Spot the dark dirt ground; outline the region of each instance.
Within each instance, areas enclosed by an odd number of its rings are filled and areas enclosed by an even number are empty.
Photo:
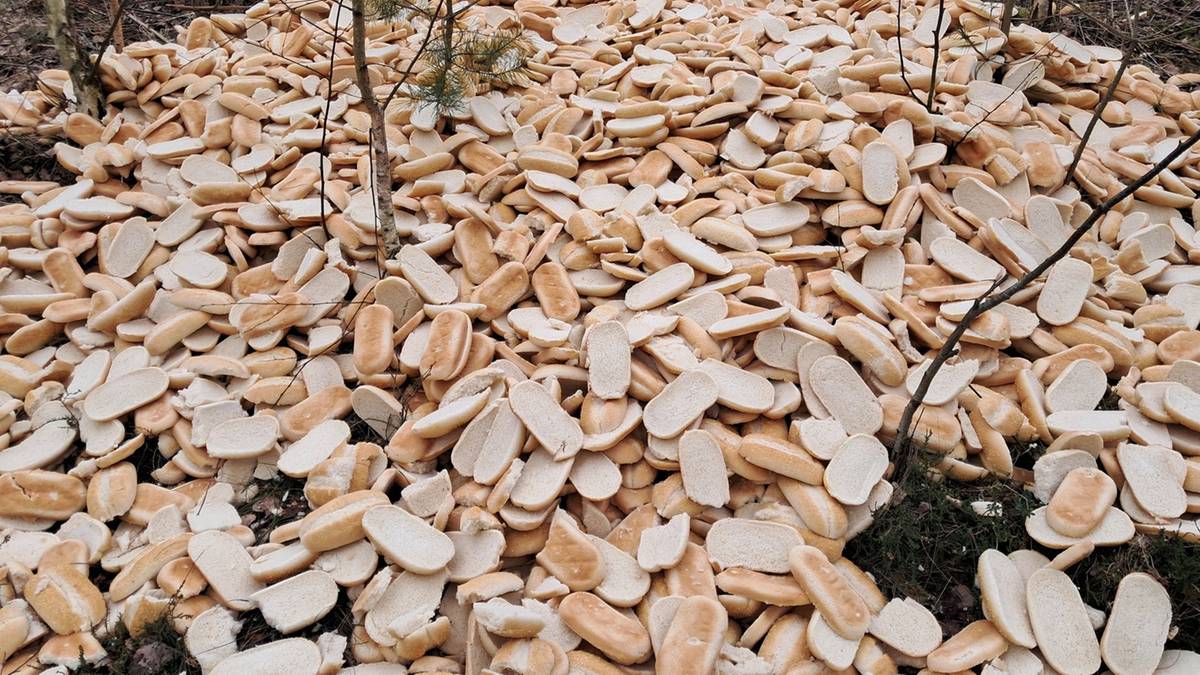
[[[58,66],[58,57],[47,35],[43,0],[0,0],[0,91],[33,89],[39,71]],[[194,16],[234,10],[245,5],[208,0],[122,0],[125,8],[122,26],[126,43],[150,39],[174,39],[177,27],[185,27]],[[73,178],[58,166],[48,154],[54,142],[46,139],[13,136],[0,132],[0,180],[52,180],[72,182]],[[104,44],[112,26],[108,0],[69,0],[80,38],[91,52]]]

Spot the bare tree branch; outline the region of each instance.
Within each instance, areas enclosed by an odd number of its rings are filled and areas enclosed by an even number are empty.
[[[1011,29],[1015,0],[1004,0],[1003,12],[1001,18],[1000,29],[1006,40],[1007,40]]]
[[[64,69],[69,73],[71,81],[80,111],[96,119],[101,119],[103,112],[103,95],[95,66],[79,41],[77,32],[67,4],[67,0],[44,0],[47,21],[48,35],[55,46]]]
[[[125,44],[124,34],[122,22],[122,17],[124,13],[124,3],[120,0],[109,0],[109,9],[113,27],[111,31],[112,43],[118,52],[123,52]]]
[[[371,121],[369,136],[371,163],[371,186],[375,201],[375,221],[382,231],[384,247],[389,257],[401,247],[396,229],[392,200],[390,162],[388,154],[386,128],[383,109],[374,95],[366,62],[366,0],[353,0],[353,58],[357,85]]]
[[[1094,109],[1094,113],[1077,147],[1064,179],[1064,184],[1068,183],[1072,178],[1084,151],[1087,146],[1094,129],[1098,121],[1112,97],[1127,67],[1129,60],[1129,56],[1125,55],[1098,106]]]
[[[905,85],[911,97],[919,103],[928,108],[925,102],[922,101],[909,81],[907,75],[904,56],[901,31],[901,15],[903,12],[903,4],[902,0],[897,0],[896,19],[896,32],[897,48],[899,56],[901,78]]]
[[[993,294],[998,283],[974,301],[945,342],[925,372],[901,416],[892,445],[892,457],[896,476],[903,476],[914,450],[910,433],[913,416],[920,406],[932,382],[943,364],[957,352],[957,345],[976,318],[1008,300],[1043,274],[1058,261],[1067,256],[1076,243],[1107,213],[1153,179],[1200,140],[1200,129],[1185,140],[1144,174],[1096,208],[1072,233],[1061,246],[1040,263],[1007,288]]]
[[[940,55],[941,29],[942,23],[945,17],[945,0],[939,0],[938,5],[938,12],[937,19],[933,34],[933,58],[930,73],[929,87],[925,107],[930,113],[934,112],[933,106],[935,98],[937,85],[937,71]]]

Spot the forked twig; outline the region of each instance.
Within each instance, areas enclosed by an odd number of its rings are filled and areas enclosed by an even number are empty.
[[[892,456],[894,464],[894,476],[903,476],[913,453],[910,432],[913,417],[942,365],[957,352],[957,345],[976,318],[1008,300],[1046,272],[1052,265],[1067,256],[1077,242],[1107,213],[1153,179],[1200,140],[1200,130],[1197,130],[1144,174],[1093,210],[1089,215],[1054,252],[1010,286],[992,295],[999,282],[974,301],[952,332],[926,370],[902,414],[892,445]]]
[[[1128,65],[1129,56],[1125,55],[1120,64],[1102,99],[1096,108],[1083,135],[1065,175],[1064,185],[1071,180],[1100,117],[1111,99]]]

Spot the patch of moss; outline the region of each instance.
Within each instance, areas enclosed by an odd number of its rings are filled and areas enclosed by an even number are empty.
[[[970,483],[942,479],[930,472],[928,463],[915,463],[896,487],[896,494],[891,503],[875,514],[874,524],[847,544],[845,555],[875,577],[878,587],[889,597],[910,597],[922,603],[938,616],[946,635],[950,635],[981,616],[974,581],[978,556],[986,549],[993,548],[1006,552],[1029,547],[1031,543],[1024,527],[1025,518],[1039,505],[1035,497],[1016,482],[999,479],[987,479]]]
[[[1168,647],[1200,651],[1200,575],[1200,544],[1189,543],[1181,538],[1166,534],[1152,535],[1138,534],[1127,545],[1098,549],[1069,571],[1079,589],[1084,602],[1106,612],[1110,610],[1120,581],[1128,574],[1142,572],[1151,575],[1167,589],[1173,607],[1172,626],[1173,637],[1168,640]]]
[[[133,637],[122,622],[114,630],[100,641],[107,654],[105,659],[95,664],[84,664],[74,672],[78,675],[158,675],[163,673],[192,675],[201,673],[200,666],[187,650],[182,636],[177,633],[167,613],[154,621],[145,624],[140,634]]]

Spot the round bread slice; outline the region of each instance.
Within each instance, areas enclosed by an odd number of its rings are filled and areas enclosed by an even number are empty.
[[[774,390],[769,380],[761,375],[713,358],[707,358],[699,364],[699,369],[705,372],[716,382],[718,390],[717,403],[739,412],[759,414],[771,408],[774,400]]]
[[[881,139],[867,144],[863,149],[861,161],[862,169],[862,191],[869,201],[877,205],[887,205],[894,199],[898,190],[900,180],[897,155],[891,144]]]
[[[427,302],[435,304],[445,304],[453,302],[458,296],[458,287],[453,278],[438,265],[431,256],[418,246],[404,245],[397,256],[402,274],[412,286]]]
[[[942,643],[942,629],[935,616],[919,602],[910,598],[901,599],[893,598],[878,615],[871,619],[868,629],[869,633],[902,654],[916,658],[925,657]]]
[[[814,610],[808,625],[806,636],[806,642],[814,657],[824,662],[827,667],[835,671],[845,671],[852,665],[860,643],[863,637],[851,638],[844,637],[832,628],[822,613],[818,610]]]
[[[290,638],[272,642],[237,653],[222,660],[210,671],[210,675],[244,675],[251,672],[257,675],[298,675],[302,673],[317,673],[321,665],[321,653],[316,644],[304,638]]]
[[[533,638],[545,627],[545,620],[537,611],[510,603],[502,598],[494,597],[485,602],[476,602],[473,606],[474,619],[485,629],[492,634],[508,638]]]
[[[676,613],[679,607],[686,598],[675,595],[669,595],[652,601],[648,615],[647,627],[651,638],[653,652],[659,655],[664,640]]]
[[[253,560],[240,542],[230,534],[224,531],[210,530],[194,535],[187,543],[188,556],[209,583],[209,587],[218,600],[231,609],[244,611],[255,607],[251,597],[264,586],[251,573],[250,568]]]
[[[1200,654],[1191,651],[1181,650],[1165,650],[1153,675],[1191,675],[1200,671]]]
[[[1080,410],[1089,411],[1094,409],[1108,389],[1108,382],[1106,374],[1099,364],[1089,359],[1078,359],[1066,367],[1045,391],[1045,406],[1048,413],[1071,410]]]
[[[848,640],[857,640],[866,633],[872,613],[863,600],[822,551],[814,547],[801,544],[790,548],[787,556],[791,572],[813,604],[837,634]]]
[[[44,423],[18,443],[8,447],[0,453],[0,472],[5,473],[24,470],[39,469],[55,464],[66,456],[78,436],[78,425],[74,424],[68,419],[53,419]]]
[[[924,405],[940,406],[956,398],[972,382],[979,371],[980,365],[978,360],[966,359],[954,364],[945,364],[937,371],[923,400]],[[914,394],[931,362],[927,360],[909,370],[905,383],[906,390],[910,395]]]
[[[1036,309],[1038,316],[1047,323],[1056,326],[1069,324],[1078,316],[1092,283],[1093,270],[1090,264],[1077,258],[1067,257],[1060,260],[1051,267],[1037,300]]]
[[[350,437],[350,428],[343,420],[327,420],[314,427],[300,439],[288,445],[277,461],[277,465],[280,471],[293,478],[303,478],[319,464],[345,445]]]
[[[1125,512],[1111,506],[1098,526],[1083,537],[1072,537],[1059,533],[1048,524],[1046,518],[1046,506],[1037,509],[1027,517],[1025,524],[1027,534],[1041,545],[1054,549],[1065,549],[1083,540],[1091,541],[1097,546],[1115,546],[1128,542],[1135,534],[1133,522]]]
[[[420,574],[432,574],[443,569],[455,555],[454,543],[443,533],[416,516],[395,505],[385,505],[369,509],[362,515],[362,527],[367,537],[375,546],[377,551],[387,559],[405,569]]]
[[[498,481],[497,486],[502,485],[509,475],[516,475],[516,483],[511,492],[509,500],[513,506],[530,511],[535,511],[546,508],[557,500],[574,464],[574,456],[558,461],[547,449],[539,448],[530,454],[522,466],[519,459],[513,460],[505,475]],[[498,487],[493,487],[493,494],[497,492]]]
[[[506,545],[506,540],[502,532],[495,530],[484,530],[476,533],[454,532],[445,533],[454,544],[455,554],[447,566],[450,581],[460,583],[471,580],[498,568]]]
[[[509,403],[513,411],[539,443],[556,459],[565,459],[573,456],[582,448],[583,434],[577,420],[566,413],[555,398],[539,383],[531,380],[526,380],[512,387],[509,393]]]
[[[1117,459],[1126,482],[1139,504],[1148,512],[1162,519],[1168,520],[1180,517],[1187,510],[1187,496],[1182,486],[1186,475],[1186,464],[1179,452],[1160,447],[1122,443],[1117,449]]]
[[[1026,586],[1026,601],[1031,625],[1040,651],[1049,664],[1065,675],[1090,675],[1101,668],[1100,647],[1084,604],[1075,585],[1065,573],[1051,568],[1044,568],[1032,574]]]
[[[643,413],[643,423],[648,433],[661,438],[673,438],[679,435],[717,401],[719,391],[716,383],[711,376],[700,370],[692,370],[681,374],[646,404]]]
[[[789,571],[788,554],[794,547],[803,545],[803,540],[794,528],[774,522],[752,520],[743,518],[726,518],[714,522],[706,535],[705,546],[709,555],[721,568],[742,567],[765,573],[784,573]]]
[[[929,246],[930,254],[940,267],[954,277],[970,282],[983,281],[991,282],[1001,275],[1005,274],[1005,269],[993,259],[973,248],[952,235],[936,238]]]
[[[721,276],[729,273],[732,269],[733,265],[731,261],[706,244],[702,242],[689,232],[681,229],[672,229],[663,233],[663,241],[668,251],[684,262],[688,263],[696,269],[706,273]]]
[[[335,582],[342,587],[350,587],[365,583],[376,571],[378,564],[378,556],[372,544],[364,538],[348,545],[321,553],[312,564],[313,568],[326,572],[332,576]]]
[[[100,422],[114,419],[152,402],[164,393],[170,384],[167,375],[161,368],[149,367],[132,371],[96,387],[87,397],[84,402],[84,413],[93,420]]]
[[[223,421],[213,428],[207,439],[206,450],[211,457],[221,459],[248,459],[257,457],[272,449],[279,438],[279,421],[274,415],[257,414],[249,417],[236,418]]]
[[[685,261],[668,266],[658,271],[627,289],[625,296],[625,306],[632,310],[641,311],[651,309],[673,300],[690,287],[695,280],[695,269]]]
[[[1175,383],[1175,386],[1171,386],[1166,389],[1163,399],[1163,404],[1166,410],[1175,421],[1193,430],[1200,430],[1200,394],[1185,385]]]
[[[367,612],[362,624],[370,638],[386,646],[395,645],[399,636],[406,636],[423,627],[432,620],[442,598],[447,578],[446,572],[424,575],[405,571],[395,576],[376,602]]]
[[[225,659],[238,653],[237,644],[237,636],[242,626],[231,611],[219,605],[215,605],[196,616],[190,624],[184,638],[185,646],[205,672],[210,672],[212,668]]]
[[[1056,436],[1072,432],[1085,432],[1098,434],[1105,441],[1123,440],[1131,434],[1126,415],[1123,411],[1086,411],[1070,410],[1052,413],[1047,416],[1046,423],[1052,433]]]
[[[843,504],[853,506],[865,503],[873,487],[882,477],[888,465],[888,451],[873,435],[855,434],[846,440],[826,467],[823,476],[823,482],[830,495]]]
[[[625,397],[630,384],[630,361],[631,353],[629,337],[624,326],[619,321],[608,321],[595,326],[588,331],[586,341],[588,361],[588,382],[591,392],[603,399],[619,399]]]
[[[881,428],[883,420],[882,407],[855,368],[840,356],[832,355],[818,358],[809,369],[808,378],[811,387],[816,396],[833,417],[841,423],[847,434],[874,434]]]
[[[309,550],[298,541],[293,541],[285,546],[255,558],[250,567],[251,574],[261,582],[268,583],[280,581],[299,573],[310,566],[317,559],[318,554]]]
[[[643,598],[650,588],[650,575],[640,567],[634,558],[604,539],[591,535],[587,535],[588,539],[598,550],[604,562],[605,577],[592,591],[614,607],[633,607]]]
[[[1046,512],[1047,523],[1056,531],[1067,536],[1082,537],[1099,525],[1117,498],[1117,487],[1108,475],[1098,469],[1092,468],[1076,468],[1069,473],[1055,492],[1048,505]]]
[[[602,501],[610,498],[620,490],[622,478],[619,467],[607,455],[597,452],[585,452],[576,456],[568,478],[578,493],[586,499],[593,501]]]
[[[639,567],[648,572],[655,572],[674,567],[683,556],[689,540],[690,526],[690,518],[687,513],[681,513],[674,516],[665,524],[645,528],[641,531],[636,551]]]
[[[1029,621],[1025,596],[1026,582],[1016,564],[1007,556],[995,549],[988,549],[980,555],[977,567],[977,578],[981,596],[983,614],[1007,640],[1014,644],[1029,648],[1036,648],[1036,639]]]
[[[316,623],[332,609],[338,598],[338,587],[331,576],[324,572],[316,570],[310,570],[274,584],[255,593],[251,597],[260,610],[266,623],[283,634],[291,633]]]
[[[1163,655],[1163,648],[1170,629],[1172,614],[1171,600],[1166,590],[1148,574],[1134,573],[1124,577],[1118,586],[1116,594],[1100,644],[1101,655],[1105,664],[1116,675],[1155,672]]]
[[[679,446],[679,464],[685,490],[688,498],[700,505],[714,507],[723,507],[729,500],[729,484],[724,457],[720,447],[708,432],[701,430],[691,430],[683,433]]]

